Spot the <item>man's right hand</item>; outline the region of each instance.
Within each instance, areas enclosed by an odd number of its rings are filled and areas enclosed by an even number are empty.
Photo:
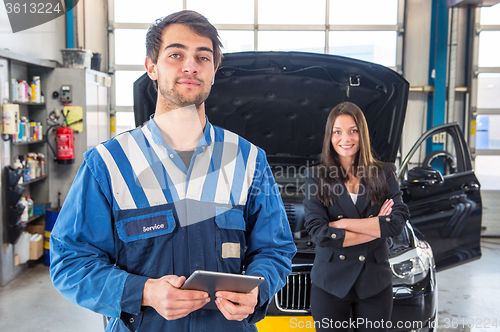
[[[179,277],[174,275],[170,275],[157,279],[148,279],[145,283],[141,305],[153,307],[161,316],[168,320],[173,320],[187,316],[188,314],[201,308],[210,301],[209,294],[203,291],[185,290],[179,289],[187,279],[183,276]]]

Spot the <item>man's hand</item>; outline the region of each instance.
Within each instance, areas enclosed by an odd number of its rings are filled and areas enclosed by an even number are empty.
[[[235,320],[240,321],[244,319],[253,313],[258,301],[259,288],[257,287],[247,294],[223,291],[218,291],[216,294],[216,298],[215,302],[218,308],[227,320]]]
[[[151,306],[162,316],[168,320],[173,320],[184,317],[194,311],[198,310],[210,301],[209,294],[203,291],[185,290],[179,289],[187,279],[183,276],[179,277],[174,275],[169,275],[158,279],[150,279],[146,282],[143,293],[142,306]]]

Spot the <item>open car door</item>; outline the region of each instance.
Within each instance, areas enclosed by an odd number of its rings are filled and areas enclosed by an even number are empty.
[[[434,253],[436,268],[440,270],[464,263],[471,260],[480,258],[481,254],[480,245],[480,240],[482,207],[479,183],[473,171],[470,153],[457,123],[439,125],[427,131],[415,144],[401,165],[398,175],[404,200],[409,207],[411,215],[410,221],[414,227],[424,235],[430,244]]]

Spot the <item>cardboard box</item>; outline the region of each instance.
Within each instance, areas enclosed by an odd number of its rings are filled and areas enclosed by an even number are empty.
[[[25,228],[25,231],[31,234],[33,234],[37,233],[43,235],[45,234],[45,222],[43,221],[35,221],[37,222],[32,222],[28,224]]]
[[[43,246],[44,242],[45,226],[45,221],[39,221],[37,222],[33,222],[26,226],[25,231],[31,234],[40,234],[41,238],[36,242],[30,241],[29,256],[29,260],[37,260],[44,254],[44,250]]]
[[[30,241],[30,248],[29,259],[32,260],[37,260],[43,255],[44,251],[43,245],[44,241],[44,237],[42,236],[36,241]]]

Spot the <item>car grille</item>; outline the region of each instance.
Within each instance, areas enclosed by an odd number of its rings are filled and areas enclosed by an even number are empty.
[[[295,224],[296,220],[296,216],[295,209],[293,204],[287,204],[285,203],[284,205],[287,216],[288,219],[290,223]]]
[[[293,273],[287,277],[286,285],[274,296],[277,309],[284,312],[310,313],[310,291],[311,287],[310,274],[308,273]]]

